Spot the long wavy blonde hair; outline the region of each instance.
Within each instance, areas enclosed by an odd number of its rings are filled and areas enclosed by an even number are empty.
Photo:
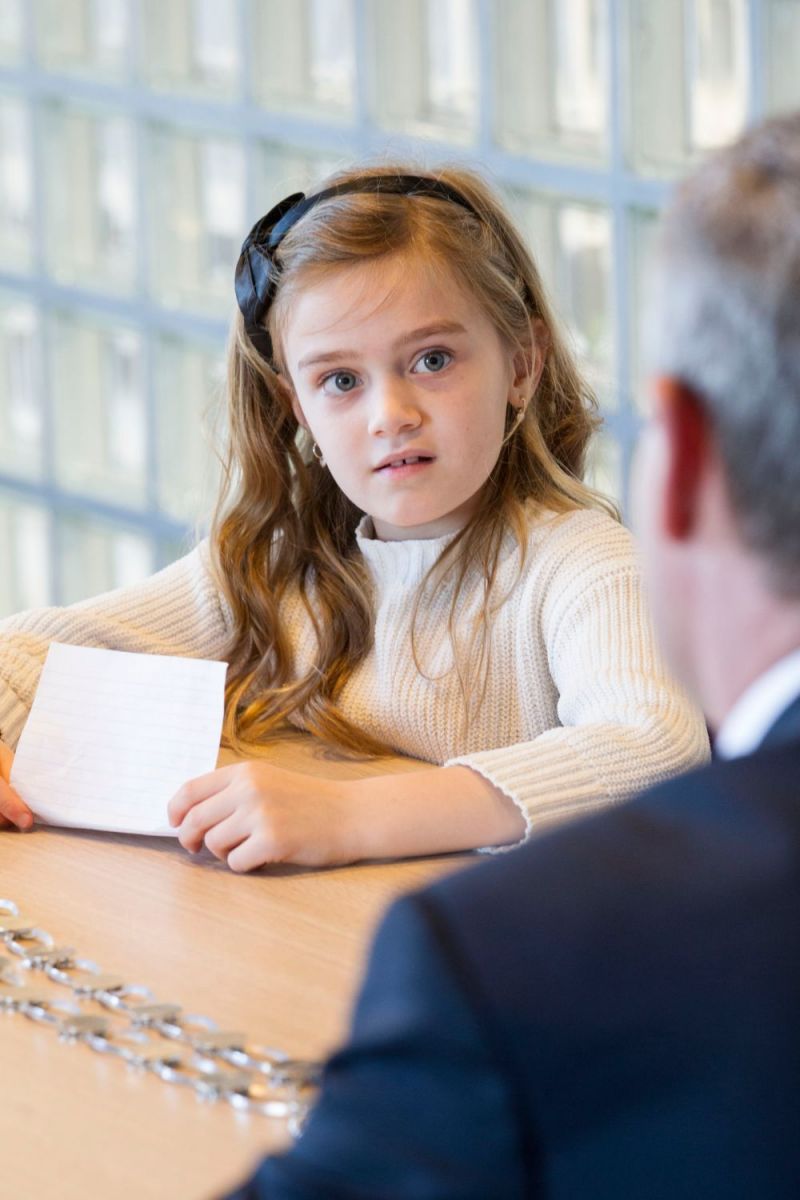
[[[463,169],[446,168],[434,176],[462,193],[478,215],[457,204],[421,195],[348,193],[325,200],[309,211],[284,237],[276,254],[277,292],[267,320],[275,355],[274,368],[254,348],[237,313],[229,345],[227,409],[228,437],[222,485],[211,529],[212,562],[231,614],[224,737],[239,752],[270,739],[296,713],[309,731],[351,754],[383,755],[393,749],[347,721],[337,702],[350,676],[372,647],[373,613],[370,581],[356,542],[355,529],[362,514],[312,455],[310,442],[293,413],[291,384],[282,358],[281,335],[299,289],[344,266],[373,261],[390,254],[415,254],[449,272],[479,303],[509,347],[531,358],[534,337],[546,359],[521,423],[513,428],[510,412],[506,437],[473,516],[451,541],[419,589],[416,605],[449,574],[453,583],[449,628],[468,721],[486,682],[489,615],[500,600],[492,594],[502,547],[510,531],[520,547],[520,570],[536,510],[559,513],[592,507],[615,513],[613,505],[582,482],[588,441],[599,423],[596,400],[581,375],[556,322],[532,256],[497,197],[478,175]],[[312,669],[298,675],[282,614],[288,596],[301,597],[319,645]],[[468,580],[483,587],[483,618],[466,645],[459,645],[455,621]],[[320,188],[370,174],[406,174],[406,164],[346,171],[329,178]]]

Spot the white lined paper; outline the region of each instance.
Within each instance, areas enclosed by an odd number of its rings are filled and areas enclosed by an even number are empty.
[[[166,819],[166,804],[183,783],[216,767],[223,717],[226,662],[124,652],[51,643],[31,710],[15,754],[10,781],[40,821],[50,824],[153,835],[176,835]]]

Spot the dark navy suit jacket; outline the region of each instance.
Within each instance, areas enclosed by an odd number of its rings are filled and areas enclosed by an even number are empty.
[[[630,803],[565,828],[399,901],[390,909],[374,944],[350,1039],[327,1067],[321,1098],[300,1141],[285,1155],[266,1160],[237,1200],[428,1200],[504,1200],[536,1196],[556,1200],[796,1200],[800,1195],[800,699],[783,716],[757,753],[673,780]]]

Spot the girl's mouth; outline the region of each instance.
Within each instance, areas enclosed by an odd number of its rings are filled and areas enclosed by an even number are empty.
[[[433,456],[415,455],[400,456],[377,468],[375,472],[393,478],[404,478],[418,473],[431,464],[434,460]]]

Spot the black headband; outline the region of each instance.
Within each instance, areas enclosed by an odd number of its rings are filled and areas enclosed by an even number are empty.
[[[376,174],[346,181],[308,196],[303,193],[292,194],[278,204],[256,223],[243,243],[235,274],[235,287],[237,302],[244,319],[246,332],[253,345],[268,362],[272,361],[271,338],[262,323],[275,296],[276,282],[273,256],[285,234],[316,205],[326,200],[351,193],[384,194],[431,197],[457,204],[481,219],[475,207],[456,189],[433,177],[409,175],[384,175]]]

